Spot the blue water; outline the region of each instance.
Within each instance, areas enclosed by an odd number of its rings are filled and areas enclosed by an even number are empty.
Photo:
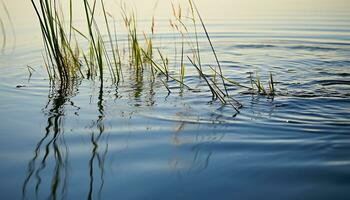
[[[111,83],[107,76],[103,88],[97,80],[76,79],[66,85],[52,84],[48,81],[41,54],[43,50],[37,30],[29,25],[20,28],[14,50],[10,42],[4,52],[0,54],[0,195],[2,199],[196,199],[348,199],[350,195],[350,19],[344,13],[335,16],[331,15],[302,16],[237,20],[209,19],[206,24],[225,74],[245,86],[250,86],[249,74],[258,74],[265,85],[271,71],[276,83],[276,94],[273,98],[262,95],[251,94],[246,88],[229,86],[229,93],[244,105],[236,117],[231,106],[222,106],[219,101],[212,101],[211,94],[205,83],[187,60],[185,82],[196,90],[190,91],[169,80],[170,96],[159,79],[153,81],[149,72],[144,72],[143,78],[138,78],[133,70],[125,66],[125,80],[117,86]],[[175,40],[180,50],[180,38],[175,39],[171,32],[161,31],[156,34],[155,45],[168,53],[170,59],[179,60],[172,55]],[[201,33],[199,37],[203,64],[209,72],[208,65],[216,65],[205,35]],[[28,72],[27,64],[35,69],[31,77]],[[168,20],[161,21],[159,26],[167,26]],[[33,35],[33,40],[21,39]],[[174,76],[179,73],[173,69]]]

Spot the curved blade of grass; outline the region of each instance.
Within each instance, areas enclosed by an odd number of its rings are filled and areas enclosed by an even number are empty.
[[[201,60],[199,44],[198,35],[196,19],[195,14],[194,8],[192,2],[192,0],[189,0],[189,1],[191,12],[193,24],[195,31],[195,35],[197,55],[198,62],[199,68],[200,69],[202,70]]]
[[[204,31],[206,35],[207,39],[209,43],[213,53],[216,61],[219,68],[220,75],[223,76],[223,75],[220,63],[217,56],[216,52],[214,48],[211,40],[205,25],[203,20],[197,7],[193,0],[191,0],[199,18]],[[226,96],[229,96],[226,86],[225,81],[222,77],[222,82],[225,90]]]
[[[225,100],[225,95],[219,88],[214,81],[211,80],[207,78],[207,77],[192,60],[189,56],[188,58],[189,60],[193,66],[197,69],[201,76],[206,82],[208,86],[209,87],[211,92],[212,92],[213,98],[216,97],[220,100],[222,104],[229,104],[234,108],[237,113],[241,113],[240,112],[236,106],[232,104],[232,103]],[[236,100],[232,98],[229,98],[232,100],[236,102],[239,106],[240,107],[242,107],[242,105]],[[213,84],[212,86],[210,83],[210,82]]]
[[[2,39],[1,52],[3,53],[6,47],[6,39],[7,41],[6,37],[6,33],[5,29],[4,24],[1,18],[0,19],[0,27],[2,34]]]
[[[182,82],[174,77],[170,75],[165,72],[164,71],[154,60],[149,57],[146,56],[148,56],[144,50],[142,48],[141,50],[144,55],[145,56],[152,62],[154,67],[162,74],[167,77],[170,78],[175,81],[181,84],[181,85],[186,87],[187,89],[191,90],[193,89],[186,84]]]
[[[16,45],[16,33],[12,19],[8,9],[6,5],[3,1],[1,1],[3,9],[4,9],[6,16],[7,19],[10,25],[13,38],[14,38],[13,45],[13,49],[12,49],[13,51]],[[4,24],[1,18],[0,19],[0,23],[2,28],[2,32],[5,37],[7,36],[5,36],[6,32],[6,29],[4,28]],[[4,41],[6,44],[6,39]]]
[[[105,22],[109,39],[109,42],[111,46],[112,56],[113,54],[113,59],[115,66],[115,68],[117,76],[117,82],[119,82],[120,78],[120,62],[117,62],[117,57],[115,52],[115,48],[113,42],[110,30],[106,12],[104,2],[105,1],[101,0],[102,9]],[[119,59],[120,61],[120,58]]]
[[[226,81],[231,84],[234,85],[245,88],[249,89],[253,89],[252,88],[242,85],[239,83],[230,79],[225,77],[226,76],[223,76],[212,67],[210,65],[209,67],[214,73],[218,75]]]

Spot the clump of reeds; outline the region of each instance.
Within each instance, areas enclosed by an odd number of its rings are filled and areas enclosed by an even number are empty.
[[[208,76],[204,74],[202,70],[188,57],[188,58],[193,66],[197,69],[200,74],[200,76],[204,79],[212,94],[212,99],[214,100],[219,99],[222,104],[228,104],[232,106],[238,114],[239,112],[239,108],[243,107],[242,106],[239,102],[232,98],[228,98],[225,94],[212,79],[208,78]]]
[[[86,23],[88,33],[84,34],[73,26],[72,17],[72,0],[70,0],[69,20],[68,31],[66,31],[67,26],[64,23],[63,13],[60,9],[59,4],[54,0],[38,0],[39,2],[35,4],[35,0],[31,0],[38,17],[43,37],[47,57],[46,64],[50,78],[54,79],[58,78],[63,81],[66,81],[73,77],[80,75],[84,78],[82,67],[86,66],[86,77],[92,79],[98,77],[102,85],[104,81],[105,72],[107,69],[113,82],[118,84],[123,76],[122,63],[128,63],[130,67],[134,68],[136,72],[136,76],[143,76],[142,70],[150,69],[152,74],[153,79],[159,77],[161,81],[170,94],[171,91],[167,82],[171,80],[180,84],[181,88],[185,88],[192,90],[185,82],[186,72],[185,60],[186,56],[193,67],[198,71],[199,78],[205,81],[212,94],[213,99],[217,99],[223,104],[230,104],[239,114],[239,109],[243,106],[229,94],[227,88],[230,84],[235,86],[247,88],[251,91],[257,91],[258,94],[273,96],[275,93],[274,81],[271,73],[270,75],[269,86],[269,91],[262,86],[258,74],[255,79],[251,78],[251,87],[245,86],[233,80],[226,77],[223,73],[219,59],[204,22],[199,10],[193,0],[189,0],[189,16],[184,16],[182,7],[172,5],[173,18],[170,21],[171,28],[178,33],[181,39],[181,48],[180,63],[178,64],[175,59],[174,71],[170,72],[169,65],[169,60],[159,48],[155,49],[153,39],[155,27],[155,20],[153,15],[151,29],[151,34],[147,34],[138,30],[136,13],[132,11],[128,11],[126,4],[122,4],[121,11],[122,17],[127,33],[127,43],[128,61],[124,62],[120,54],[116,29],[114,24],[112,33],[109,18],[113,19],[113,24],[115,21],[114,17],[106,11],[104,0],[83,0]],[[201,60],[199,40],[198,37],[199,30],[196,25],[201,27],[209,44],[212,53],[215,59],[215,67],[209,66],[206,70],[214,73],[210,76],[204,72],[205,68]],[[104,22],[104,27],[107,32],[107,42],[101,33],[101,25],[96,22],[95,17],[98,2],[100,3],[102,10]],[[89,47],[84,50],[80,48],[75,38],[74,32],[86,39]],[[187,25],[188,20],[190,20],[191,25]],[[175,55],[177,50],[175,42]],[[190,31],[190,26],[195,30]],[[194,37],[190,34],[194,32]],[[186,51],[189,46],[189,51]],[[187,55],[190,52],[191,56]]]
[[[51,79],[58,78],[64,82],[72,77],[76,77],[78,73],[81,73],[80,68],[81,66],[79,60],[80,50],[78,46],[73,46],[71,43],[69,34],[66,31],[64,21],[64,17],[61,9],[60,8],[59,2],[55,1],[45,0],[40,0],[36,3],[34,0],[30,0],[33,6],[39,20],[40,25],[44,44],[50,69],[47,70]],[[72,10],[72,0],[70,0],[70,10]],[[72,18],[71,14],[69,17]]]
[[[185,32],[188,32],[187,27],[183,21],[182,18],[182,9],[180,5],[179,5],[177,10],[174,5],[173,3],[172,5],[173,15],[175,19],[172,21],[171,22],[172,26],[180,33],[181,37],[181,48],[180,67],[180,79],[183,84],[184,80],[185,74],[184,53],[185,37]]]
[[[125,8],[122,9],[123,13],[123,18],[128,35],[129,50],[130,64],[135,67],[136,67],[137,71],[142,70],[143,68],[143,63],[141,47],[139,41],[137,27],[137,22],[136,17],[134,12],[132,12],[129,16]]]
[[[106,65],[108,69],[113,82],[119,82],[121,75],[121,64],[118,47],[113,41],[108,19],[103,0],[100,0],[104,17],[110,45],[112,50],[112,60],[108,54],[105,42],[104,42],[99,28],[95,20],[95,12],[97,0],[94,0],[92,5],[86,0],[82,1],[85,11],[88,30],[88,34],[84,34],[73,26],[72,18],[73,16],[72,0],[69,0],[69,25],[65,24],[64,14],[58,1],[52,0],[31,0],[31,2],[37,15],[42,33],[46,54],[46,63],[47,69],[50,79],[58,79],[61,81],[67,81],[72,78],[79,76],[84,77],[82,70],[83,60],[87,68],[87,77],[92,78],[96,76],[100,78],[101,83],[103,83],[104,72],[104,68]],[[76,39],[75,32],[82,36],[88,41],[89,47],[87,54],[80,47]]]
[[[89,60],[85,54],[84,58],[89,71],[89,75],[92,76],[98,71],[98,75],[100,79],[101,84],[103,84],[104,79],[104,67],[108,68],[110,76],[113,82],[118,82],[122,79],[121,68],[121,63],[117,39],[115,44],[113,40],[105,7],[104,0],[100,0],[101,5],[104,19],[108,35],[109,41],[107,42],[111,45],[112,56],[113,60],[110,59],[110,56],[107,51],[106,45],[104,41],[99,27],[95,19],[97,0],[94,0],[91,5],[87,0],[83,0],[86,19],[88,31],[88,37],[84,36],[88,41],[90,45],[89,52]],[[116,39],[116,34],[114,38]]]
[[[250,90],[253,94],[266,95],[272,97],[275,95],[275,81],[274,81],[272,73],[270,71],[268,85],[268,90],[266,89],[265,88],[260,79],[260,77],[257,72],[255,78],[252,77],[252,73],[250,73],[250,78],[251,86]]]

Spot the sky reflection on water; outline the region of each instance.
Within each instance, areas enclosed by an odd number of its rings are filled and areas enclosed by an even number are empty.
[[[350,139],[349,135],[350,125],[350,82],[350,6],[347,0],[288,0],[248,1],[208,0],[198,1],[198,5],[204,18],[225,73],[242,84],[249,85],[249,74],[258,72],[265,81],[270,71],[276,76],[277,95],[273,98],[250,94],[245,89],[232,87],[230,91],[244,105],[240,114],[233,118],[233,109],[212,101],[203,81],[198,80],[196,70],[189,67],[184,81],[199,90],[193,91],[184,90],[177,83],[168,82],[173,91],[170,96],[159,79],[153,80],[146,70],[142,76],[131,70],[125,73],[125,82],[117,86],[107,80],[103,87],[97,81],[85,80],[73,80],[66,84],[49,84],[43,67],[41,38],[36,19],[28,1],[13,0],[6,3],[12,15],[17,37],[13,52],[11,34],[8,48],[0,57],[0,190],[3,199],[85,199],[214,199],[257,199],[263,197],[270,199],[345,199],[349,197],[350,176],[349,165]],[[173,43],[179,40],[169,30],[168,19],[171,13],[171,3],[160,0],[155,14],[159,20],[155,45],[163,49],[172,59]],[[140,26],[149,27],[149,20],[153,14],[154,1],[134,1],[141,19]],[[204,34],[199,35],[204,64],[215,65]],[[108,7],[118,17],[117,3],[107,0]],[[36,71],[29,77],[26,65],[34,67]],[[77,10],[77,24],[80,16]]]

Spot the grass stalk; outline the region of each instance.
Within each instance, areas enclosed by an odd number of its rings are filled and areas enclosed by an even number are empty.
[[[102,89],[103,86],[105,71],[109,70],[113,84],[123,79],[122,62],[118,42],[115,19],[106,10],[105,0],[83,0],[83,3],[88,33],[85,35],[73,26],[73,1],[69,0],[69,31],[65,25],[64,14],[58,0],[31,0],[31,1],[40,24],[43,41],[46,54],[44,58],[45,65],[51,81],[58,78],[64,83],[68,83],[69,79],[76,77],[84,77],[81,66],[83,62],[87,69],[87,79],[99,78]],[[177,60],[177,44],[175,39],[175,75],[171,75],[169,68],[169,60],[154,43],[155,17],[152,17],[151,32],[152,33],[150,37],[143,33],[145,44],[138,38],[142,36],[138,29],[136,16],[135,12],[127,12],[125,4],[121,8],[122,15],[127,33],[127,48],[129,59],[130,68],[135,69],[136,80],[142,79],[144,75],[143,70],[150,69],[152,74],[153,80],[160,75],[160,79],[164,86],[170,94],[170,90],[168,84],[169,79],[174,81],[180,84],[181,88],[185,87],[192,90],[189,86],[185,84],[185,77],[187,72],[184,60],[186,56],[199,74],[199,78],[205,81],[212,95],[212,100],[219,100],[223,104],[232,106],[239,114],[239,108],[243,106],[237,101],[229,96],[227,87],[235,86],[254,91],[255,87],[258,94],[273,96],[275,93],[275,82],[271,72],[269,76],[269,85],[266,91],[258,75],[253,79],[250,73],[250,79],[251,87],[243,85],[231,79],[224,75],[216,52],[199,10],[193,0],[188,0],[190,8],[190,16],[186,18],[193,24],[194,30],[194,37],[189,31],[180,6],[176,8],[172,3],[172,9],[175,19],[169,20],[173,31],[178,31],[176,37],[181,38],[181,45],[180,66]],[[202,28],[209,43],[210,49],[215,59],[215,70],[211,65],[209,67],[213,73],[212,77],[204,73],[202,64],[197,25]],[[104,40],[97,22],[96,13],[100,3],[102,10],[102,15],[107,36]],[[88,47],[83,51],[79,46],[76,37],[74,37],[79,34],[88,41]],[[1,32],[6,32],[4,22],[0,18],[0,26]],[[6,35],[4,34],[2,47],[6,46]],[[111,27],[109,17],[113,18],[113,27]],[[187,54],[194,55],[191,59]],[[192,52],[186,50],[191,47]],[[159,53],[154,52],[155,47]]]
[[[274,82],[272,73],[270,71],[269,80],[270,78],[269,83],[269,95],[273,96],[274,94],[275,96],[275,88],[274,84],[276,84]]]
[[[160,50],[158,48],[158,53],[162,61],[164,68],[164,72],[165,72],[167,79],[169,75],[169,62],[167,58],[164,58],[164,57]]]
[[[153,65],[156,69],[158,71],[163,75],[175,81],[176,82],[177,82],[182,86],[186,87],[187,89],[192,90],[192,88],[188,86],[188,85],[184,83],[180,80],[176,79],[175,77],[171,75],[166,73],[164,69],[157,64],[152,58],[148,57],[147,53],[142,49],[141,50],[145,57],[146,56],[153,64]]]
[[[96,0],[94,0],[94,4],[92,10],[89,3],[87,0],[83,0],[84,5],[84,9],[86,17],[87,24],[89,33],[90,41],[92,45],[94,52],[94,54],[91,54],[97,62],[97,64],[99,71],[100,74],[99,75],[101,84],[103,84],[103,66],[102,53],[100,43],[100,39],[97,39],[97,43],[93,32],[93,24],[94,15],[96,4]],[[100,44],[95,44],[98,43]]]
[[[13,45],[13,49],[15,48],[16,42],[16,33],[12,19],[8,9],[5,3],[1,0],[2,7],[6,16],[7,21],[9,24],[11,29],[12,35],[12,36],[14,39]],[[0,17],[0,32],[1,32],[3,36],[2,38],[2,42],[0,43],[1,47],[0,49],[3,53],[5,49],[7,44],[6,30],[5,25],[5,21]]]
[[[117,58],[116,50],[114,46],[114,44],[112,38],[111,32],[109,27],[109,23],[107,19],[107,16],[104,3],[104,0],[101,0],[101,2],[105,24],[106,26],[109,39],[109,42],[111,46],[112,56],[113,54],[113,59],[115,66],[116,73],[117,77],[117,82],[121,81],[120,80],[120,67],[121,69],[120,57]],[[119,57],[119,52],[118,55]]]
[[[184,38],[183,38],[184,36],[182,35],[181,50],[181,54],[180,69],[180,78],[181,82],[184,82],[185,72],[184,57]]]
[[[197,52],[196,56],[198,61],[199,69],[202,70],[201,58],[200,53],[199,43],[198,36],[197,26],[195,12],[192,2],[192,0],[189,0],[189,3],[192,17],[191,17],[193,24],[195,32],[196,49],[196,54]]]
[[[214,56],[218,66],[221,77],[224,77],[223,76],[223,75],[220,63],[218,59],[218,57],[214,48],[211,40],[205,25],[203,20],[197,7],[193,0],[189,0],[192,1],[193,6],[196,11],[198,17],[201,23],[201,24],[206,36],[209,43]],[[225,82],[226,81],[222,78],[222,83],[225,90],[226,97],[227,96],[229,96]]]
[[[252,87],[248,87],[241,84],[237,82],[222,75],[213,68],[214,67],[209,66],[210,69],[217,75],[218,75],[227,82],[226,84],[228,84],[228,83],[239,87],[250,89],[254,88]],[[214,79],[215,81],[215,78]]]
[[[222,104],[228,104],[232,106],[236,112],[236,114],[240,113],[241,112],[237,109],[241,107],[243,106],[239,103],[239,102],[234,99],[230,97],[226,97],[231,99],[232,100],[237,104],[238,104],[238,108],[233,104],[230,102],[225,100],[225,95],[224,93],[218,86],[215,82],[207,78],[207,77],[203,72],[193,61],[189,56],[188,58],[191,63],[197,70],[200,74],[200,76],[204,79],[212,94],[213,101],[215,98],[219,99]],[[212,84],[209,83],[211,82]]]
[[[6,36],[6,31],[3,20],[2,20],[0,16],[0,28],[2,35],[2,40],[0,44],[1,44],[1,52],[3,53],[6,47],[6,39],[7,41]]]

